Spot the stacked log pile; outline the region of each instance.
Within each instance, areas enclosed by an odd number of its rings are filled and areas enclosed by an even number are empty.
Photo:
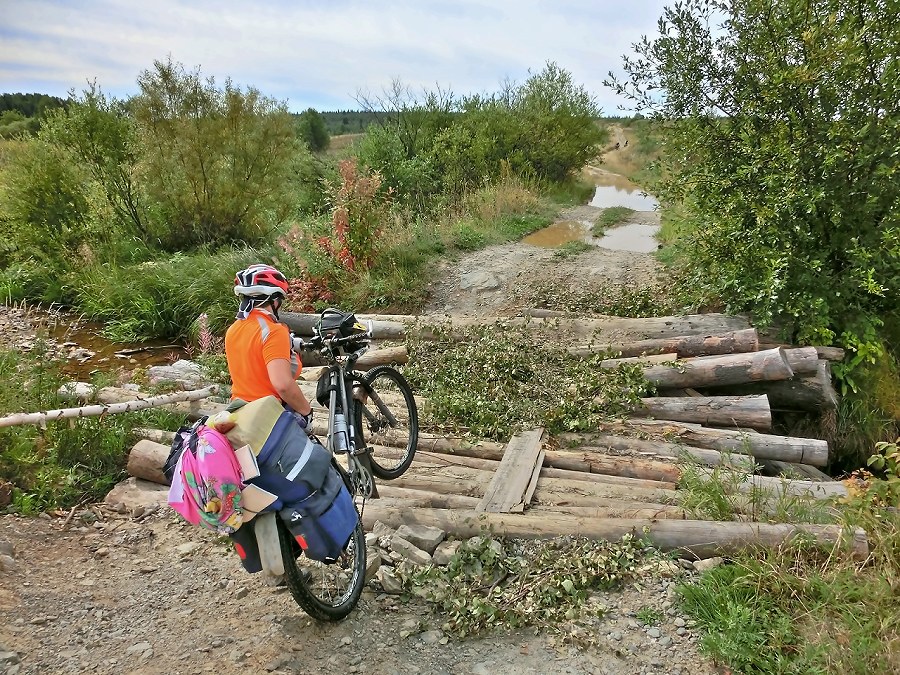
[[[732,467],[744,476],[731,487],[738,493],[763,492],[812,500],[826,500],[846,495],[846,488],[820,471],[828,462],[828,444],[818,439],[786,437],[772,433],[772,410],[792,409],[821,411],[836,402],[826,362],[841,355],[832,350],[760,344],[756,331],[743,318],[718,315],[632,319],[609,317],[575,319],[534,312],[529,316],[507,320],[543,334],[565,334],[579,345],[569,349],[576,356],[618,352],[599,367],[615,367],[625,359],[637,360],[660,395],[645,397],[628,418],[605,424],[592,435],[564,435],[550,439],[534,430],[526,441],[517,437],[505,444],[421,433],[415,462],[399,480],[379,484],[380,499],[367,502],[363,517],[370,526],[377,518],[394,527],[404,522],[435,525],[462,537],[488,526],[502,536],[550,536],[572,534],[601,537],[646,533],[657,545],[698,556],[727,553],[746,545],[775,545],[802,532],[824,542],[836,542],[844,535],[838,527],[692,521],[677,503],[682,460],[710,468]],[[110,494],[110,501],[164,500],[162,468],[172,433],[147,429],[131,451],[127,470],[134,477]],[[446,318],[359,316],[373,320],[375,338],[384,341],[371,353],[385,356],[380,362],[405,362],[406,350],[393,343],[414,334],[428,339],[432,326]],[[285,320],[297,334],[310,335],[317,316],[283,314]],[[215,412],[223,405],[206,402],[179,403],[190,416]],[[100,391],[100,400],[108,404],[134,398],[133,392],[107,389]],[[867,549],[864,532],[853,531],[850,538],[852,553],[863,556]],[[312,401],[318,369],[309,367],[301,384]],[[800,480],[756,475],[761,464],[772,472],[791,473]],[[488,320],[452,319],[451,332],[459,327]],[[386,442],[373,450],[385,456],[400,452]],[[754,513],[767,501],[756,497],[752,506]],[[326,433],[318,421],[313,433]]]

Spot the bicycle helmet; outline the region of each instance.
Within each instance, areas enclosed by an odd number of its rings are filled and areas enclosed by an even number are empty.
[[[288,283],[286,277],[278,270],[270,265],[262,264],[256,264],[236,273],[234,285],[234,292],[241,300],[237,318],[244,319],[254,307],[264,304],[279,297],[284,298],[288,291]]]

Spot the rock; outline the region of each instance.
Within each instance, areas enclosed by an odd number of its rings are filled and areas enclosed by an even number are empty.
[[[392,528],[386,525],[381,521],[376,521],[373,526],[371,533],[378,538],[386,537],[390,537],[394,534],[395,530]]]
[[[398,594],[402,592],[402,584],[392,571],[385,567],[380,567],[375,574],[378,581],[385,593]]]
[[[659,644],[660,646],[665,647],[669,646],[672,642],[672,638],[668,636],[662,636],[659,640]]]
[[[426,552],[432,556],[437,547],[445,538],[445,532],[439,528],[423,525],[412,524],[412,525],[403,524],[396,530],[396,535],[411,543],[418,548]]]
[[[681,627],[685,626],[685,621],[682,617],[678,617],[673,621],[673,625],[677,627]]]
[[[149,367],[147,372],[150,382],[153,384],[164,381],[173,381],[191,387],[201,386],[207,383],[200,366],[192,361],[181,359],[169,365],[163,366],[153,366]]]
[[[382,560],[381,555],[376,549],[367,547],[366,558],[366,566],[364,578],[364,583],[368,584],[371,580],[375,578],[376,574],[380,568]]]
[[[432,645],[439,644],[442,638],[444,637],[442,631],[438,630],[429,630],[424,632],[419,636],[423,643],[428,645]]]
[[[90,383],[82,382],[69,382],[62,385],[58,390],[58,395],[64,400],[75,400],[85,402],[93,400],[96,394],[96,387]]]
[[[457,540],[452,541],[444,541],[439,544],[433,554],[433,560],[434,564],[443,566],[449,564],[452,559],[457,553],[462,543]]]
[[[399,554],[405,559],[419,565],[429,565],[433,563],[432,556],[405,539],[397,533],[391,539],[391,548],[392,552]]]
[[[20,663],[20,658],[16,652],[6,650],[8,651],[0,651],[0,666],[10,666],[15,665]]]
[[[195,542],[189,542],[178,545],[175,548],[176,553],[181,557],[185,557],[191,554],[197,550],[201,548],[202,544]]]
[[[698,560],[693,563],[695,570],[702,573],[710,570],[724,563],[724,559],[721,557],[713,557],[708,559]]]
[[[657,628],[653,627],[655,628],[651,628],[647,631],[647,635],[652,638],[656,639],[660,637],[661,635],[661,631]]]
[[[15,571],[17,567],[17,564],[14,558],[8,555],[0,555],[0,572],[6,573]]]

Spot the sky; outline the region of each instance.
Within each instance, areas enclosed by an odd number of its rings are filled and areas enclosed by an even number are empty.
[[[594,96],[605,115],[616,115],[628,103],[602,84],[609,70],[621,73],[622,58],[643,35],[653,36],[665,2],[661,0],[456,0],[450,3],[425,0],[243,0],[0,0],[0,93],[35,92],[64,97],[73,89],[79,94],[93,80],[108,95],[122,99],[138,93],[137,79],[140,73],[169,58],[222,84],[227,77],[240,87],[253,86],[265,95],[286,102],[291,111],[360,109],[359,96],[376,97],[397,80],[415,92],[448,90],[457,95],[497,92],[506,80],[519,84],[553,60]]]

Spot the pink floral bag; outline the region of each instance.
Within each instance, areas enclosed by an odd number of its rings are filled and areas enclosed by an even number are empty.
[[[224,435],[206,426],[200,426],[197,432],[197,444],[186,444],[176,464],[168,496],[168,504],[190,523],[224,534],[231,534],[240,527],[243,521],[241,503],[242,476],[240,466],[230,443]]]

